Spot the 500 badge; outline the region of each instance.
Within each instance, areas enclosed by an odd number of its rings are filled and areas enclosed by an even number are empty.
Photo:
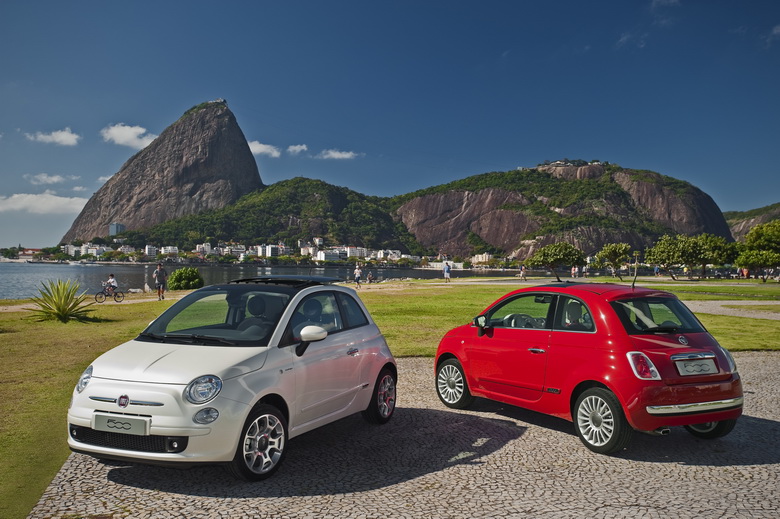
[[[95,413],[93,429],[114,433],[138,435],[148,435],[150,428],[150,421],[148,418],[125,416]]]

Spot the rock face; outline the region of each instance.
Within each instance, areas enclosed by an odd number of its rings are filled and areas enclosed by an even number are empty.
[[[767,207],[763,213],[756,216],[745,216],[744,213],[726,213],[732,234],[736,240],[742,241],[752,228],[759,225],[771,222],[776,220],[780,220],[780,203]]]
[[[167,128],[152,143],[132,157],[90,199],[61,241],[65,244],[77,239],[89,240],[97,236],[107,236],[110,223],[121,223],[129,230],[139,230],[176,218],[230,205],[242,196],[263,186],[255,160],[233,114],[224,101],[214,101],[197,106],[187,112],[176,122]]]
[[[683,190],[666,187],[660,181],[661,175],[650,172],[642,172],[644,180],[638,180],[629,172],[621,171],[614,174],[613,178],[623,189],[629,193],[639,211],[653,220],[680,234],[692,235],[707,233],[732,239],[731,232],[723,214],[709,195],[688,183]]]
[[[413,198],[399,207],[396,214],[421,244],[448,255],[465,256],[472,253],[468,238],[471,232],[488,244],[518,258],[529,257],[540,247],[560,241],[567,241],[588,254],[594,254],[607,243],[624,242],[639,250],[652,245],[655,239],[665,232],[691,235],[709,233],[732,240],[731,232],[722,213],[710,197],[690,184],[647,171],[618,170],[608,174],[601,165],[582,166],[544,166],[537,169],[563,182],[587,180],[617,184],[621,189],[605,190],[602,196],[564,207],[555,207],[543,196],[535,195],[532,200],[520,193],[521,186],[506,185],[506,189],[488,188],[477,191],[455,190]],[[540,201],[550,211],[565,217],[596,221],[609,220],[613,225],[582,225],[552,234],[543,232],[546,218],[538,209]],[[536,204],[537,210],[526,208],[531,204]],[[538,232],[532,239],[521,239]],[[648,232],[649,226],[657,231]]]

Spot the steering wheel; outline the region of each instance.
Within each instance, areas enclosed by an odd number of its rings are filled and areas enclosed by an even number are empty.
[[[535,328],[535,319],[531,316],[527,314],[519,313],[514,314],[509,314],[503,318],[503,322],[506,327],[517,328]]]

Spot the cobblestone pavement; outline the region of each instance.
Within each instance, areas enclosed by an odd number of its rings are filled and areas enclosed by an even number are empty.
[[[433,389],[432,358],[399,359],[399,407],[391,423],[380,427],[368,425],[358,415],[291,440],[285,465],[270,479],[255,485],[234,480],[217,466],[183,470],[101,463],[82,455],[72,454],[28,517],[33,518],[288,518],[543,518],[776,518],[780,509],[780,391],[778,384],[780,353],[736,353],[746,392],[745,414],[729,436],[709,441],[696,439],[681,428],[674,428],[669,436],[657,438],[637,433],[627,450],[616,456],[594,455],[581,444],[569,422],[481,399],[468,411],[453,411],[440,404]]]

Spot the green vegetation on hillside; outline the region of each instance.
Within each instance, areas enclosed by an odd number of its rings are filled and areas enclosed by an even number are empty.
[[[191,250],[200,242],[217,241],[261,244],[284,242],[293,246],[297,240],[309,241],[314,237],[323,237],[327,244],[336,245],[346,244],[378,249],[399,249],[417,253],[427,252],[408,232],[404,226],[393,220],[383,198],[363,195],[346,188],[334,186],[318,180],[298,177],[278,182],[259,191],[246,195],[235,204],[223,209],[209,211],[160,224],[144,232],[126,232],[131,245],[140,246],[144,243],[177,244],[180,249]]]

